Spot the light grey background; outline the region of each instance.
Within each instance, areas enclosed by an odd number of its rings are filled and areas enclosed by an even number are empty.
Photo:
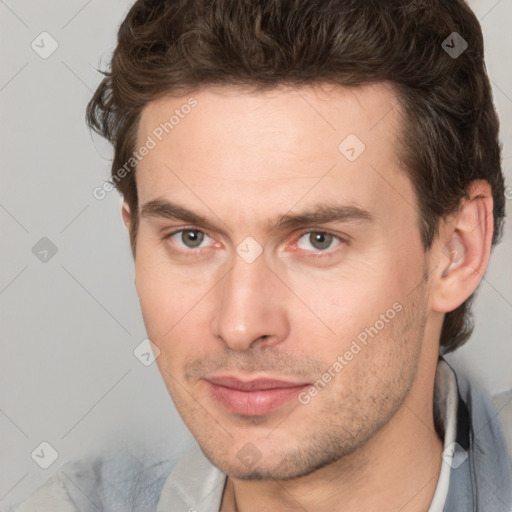
[[[0,220],[3,240],[0,279],[2,354],[0,361],[0,428],[1,434],[0,509],[22,500],[70,459],[109,447],[141,445],[158,446],[170,456],[179,456],[192,440],[173,406],[155,365],[145,367],[132,353],[146,336],[133,283],[133,267],[128,240],[120,215],[120,197],[113,191],[102,201],[95,199],[91,191],[109,178],[110,147],[88,131],[84,122],[85,107],[101,77],[95,68],[104,68],[114,47],[117,28],[132,2],[124,0],[46,0],[0,0],[1,67],[0,72],[0,149],[1,161]],[[495,251],[475,303],[476,329],[471,341],[450,359],[457,366],[464,366],[497,397],[501,418],[512,417],[512,395],[503,392],[512,389],[512,224],[508,222],[502,244]],[[482,24],[486,39],[487,63],[502,124],[503,155],[508,187],[512,186],[511,164],[512,150],[512,1],[474,0],[470,2]],[[60,456],[48,469],[42,469],[30,456],[43,440],[51,444]],[[56,254],[43,263],[32,252],[33,246],[45,236],[58,248]],[[52,43],[45,31],[59,44],[55,52],[44,59],[30,46],[34,40],[39,53],[49,52]],[[506,207],[510,216],[512,206],[510,198]]]

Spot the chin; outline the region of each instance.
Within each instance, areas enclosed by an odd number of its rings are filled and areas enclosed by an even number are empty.
[[[337,457],[332,453],[325,453],[323,457],[317,451],[316,456],[309,456],[302,450],[296,450],[286,454],[279,454],[274,451],[271,461],[263,455],[261,459],[254,464],[254,467],[249,467],[240,460],[236,453],[232,453],[232,458],[221,457],[218,453],[213,454],[208,450],[201,447],[204,454],[212,464],[232,478],[248,481],[281,480],[290,480],[306,476],[336,461]]]

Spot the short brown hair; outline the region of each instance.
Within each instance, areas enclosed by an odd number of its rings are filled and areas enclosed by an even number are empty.
[[[112,175],[127,163],[134,152],[138,123],[142,109],[149,102],[170,93],[185,93],[208,86],[236,85],[258,90],[284,85],[298,86],[325,83],[353,86],[386,81],[394,87],[404,114],[403,133],[399,152],[417,195],[420,231],[424,249],[428,250],[437,234],[440,220],[457,210],[472,180],[483,179],[490,183],[494,204],[493,246],[501,237],[505,198],[498,133],[499,123],[493,104],[490,84],[485,69],[482,31],[478,21],[464,0],[137,0],[122,23],[110,66],[87,108],[88,125],[109,140],[114,146]],[[461,306],[445,315],[440,342],[444,353],[453,350],[470,338],[474,326],[470,310],[473,294]],[[124,179],[114,182],[132,211],[131,245],[134,255],[138,223],[135,163]],[[469,44],[460,56],[450,55],[442,43],[455,32]]]

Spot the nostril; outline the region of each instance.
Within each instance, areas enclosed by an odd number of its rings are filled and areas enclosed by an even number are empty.
[[[262,335],[255,339],[251,344],[251,346],[257,345],[262,341],[263,341],[268,338],[269,338],[269,335]]]

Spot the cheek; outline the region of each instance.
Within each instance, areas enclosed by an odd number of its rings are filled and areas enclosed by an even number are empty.
[[[355,335],[357,331],[375,322],[392,307],[395,302],[402,302],[409,288],[407,282],[415,280],[411,277],[393,271],[394,265],[384,266],[381,260],[380,265],[375,264],[353,265],[339,269],[334,268],[327,271],[295,272],[287,275],[287,283],[295,296],[299,298],[303,304],[298,306],[304,313],[302,317],[307,316],[310,321],[317,321],[325,326],[331,333],[343,338]]]
[[[156,343],[156,336],[161,334],[162,324],[167,317],[168,311],[168,303],[169,297],[166,289],[158,278],[158,273],[151,270],[151,266],[147,264],[143,260],[139,258],[136,263],[135,280],[135,284],[145,325],[150,338]]]
[[[173,323],[180,314],[184,314],[184,310],[193,298],[194,284],[187,279],[183,267],[172,266],[169,262],[164,249],[153,241],[141,236],[138,245],[138,249],[135,264],[135,284],[144,316],[153,321],[159,321],[168,325]]]
[[[197,354],[204,350],[209,330],[209,316],[205,309],[208,304],[207,291],[212,286],[178,267],[171,268],[168,262],[159,262],[157,258],[141,257],[136,261],[136,277],[135,281],[143,318],[148,337],[161,350],[157,361],[160,371],[168,386],[174,386],[174,380],[170,375],[178,376],[184,360],[192,354]]]
[[[181,288],[171,283],[167,277],[168,270],[149,258],[144,258],[142,252],[136,261],[135,276],[135,284],[140,303],[141,311],[148,336],[162,351],[164,342],[180,319],[185,313],[184,309],[187,303]]]
[[[413,384],[419,359],[424,332],[425,313],[424,308],[425,303],[423,294],[419,294],[413,299],[409,298],[402,303],[395,302],[389,309],[377,314],[366,315],[369,319],[360,321],[361,328],[355,328],[354,324],[343,333],[340,326],[340,341],[336,346],[332,345],[329,366],[336,364],[332,372],[336,375],[331,386],[331,394],[325,393],[326,407],[341,407],[340,415],[348,411],[350,417],[346,417],[347,422],[356,420],[360,416],[356,422],[363,424],[365,420],[363,412],[371,410],[374,417],[386,416],[403,400]]]
[[[307,340],[315,340],[313,347],[329,367],[342,357],[344,378],[339,372],[336,381],[346,385],[345,379],[356,378],[358,382],[369,378],[365,369],[399,365],[400,353],[405,356],[404,352],[410,350],[413,361],[412,352],[416,351],[421,333],[407,332],[415,320],[410,318],[411,308],[411,292],[421,282],[422,272],[418,252],[414,255],[381,251],[378,256],[360,262],[354,261],[344,269],[333,269],[328,272],[290,273],[288,277],[291,289],[305,304],[300,304],[295,300],[296,314],[291,316],[298,331],[307,334],[297,337],[303,351],[311,351],[312,347]],[[407,259],[416,258],[417,264],[405,266],[399,264],[402,257]]]

